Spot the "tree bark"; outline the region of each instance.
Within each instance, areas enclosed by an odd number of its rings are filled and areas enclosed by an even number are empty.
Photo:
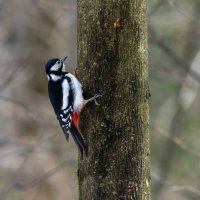
[[[149,140],[149,113],[148,102],[150,94],[148,84],[147,51],[147,33],[146,10],[146,0],[120,0],[116,1],[110,0],[78,0],[78,64],[80,73],[79,78],[83,84],[84,91],[86,91],[85,97],[89,97],[99,92],[103,94],[103,98],[99,99],[100,107],[93,104],[88,105],[81,114],[79,128],[84,135],[89,149],[88,157],[80,160],[78,172],[80,200],[127,200],[131,199],[138,200],[150,200],[150,194]]]

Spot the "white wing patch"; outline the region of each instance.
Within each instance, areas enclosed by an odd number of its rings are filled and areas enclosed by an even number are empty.
[[[72,109],[70,105],[69,108],[65,110],[63,110],[63,113],[66,114]]]
[[[63,94],[63,104],[61,109],[63,110],[67,108],[68,107],[68,103],[69,91],[69,85],[67,80],[64,80],[62,84]]]
[[[80,83],[75,76],[69,73],[65,75],[71,79],[71,85],[74,97],[74,108],[73,106],[74,111],[79,111],[83,108],[84,102],[83,96],[82,93],[82,87]]]

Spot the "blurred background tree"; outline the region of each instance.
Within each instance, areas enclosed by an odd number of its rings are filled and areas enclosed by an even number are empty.
[[[0,139],[0,200],[15,199],[30,199],[51,200],[78,199],[77,176],[77,149],[74,142],[66,143],[54,115],[47,96],[47,82],[43,68],[43,64],[51,57],[60,57],[68,55],[67,66],[70,72],[76,64],[76,1],[70,0],[60,0],[56,1],[48,0],[24,1],[26,0],[10,1],[0,0],[0,115],[1,130]],[[200,117],[200,96],[199,92],[200,72],[200,39],[200,32],[199,15],[200,5],[199,0],[188,1],[184,0],[150,0],[149,5],[149,57],[151,100],[150,110],[151,126],[151,166],[153,199],[162,200],[200,200],[200,145],[199,135],[200,125],[199,121]]]

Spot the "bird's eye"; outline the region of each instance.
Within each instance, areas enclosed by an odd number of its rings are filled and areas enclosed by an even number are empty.
[[[62,62],[59,60],[58,59],[57,64],[60,64]]]

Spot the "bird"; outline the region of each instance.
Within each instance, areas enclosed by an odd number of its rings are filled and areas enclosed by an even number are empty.
[[[69,135],[71,132],[71,135],[79,149],[82,157],[84,153],[87,157],[88,149],[84,141],[84,138],[78,128],[78,118],[80,113],[85,105],[89,102],[94,101],[96,105],[100,104],[95,100],[103,95],[95,94],[92,98],[86,99],[88,100],[84,99],[83,94],[82,86],[78,79],[73,74],[66,71],[64,62],[67,58],[67,55],[63,58],[53,58],[48,60],[45,65],[45,69],[48,80],[48,93],[51,104],[67,141],[69,140]]]

